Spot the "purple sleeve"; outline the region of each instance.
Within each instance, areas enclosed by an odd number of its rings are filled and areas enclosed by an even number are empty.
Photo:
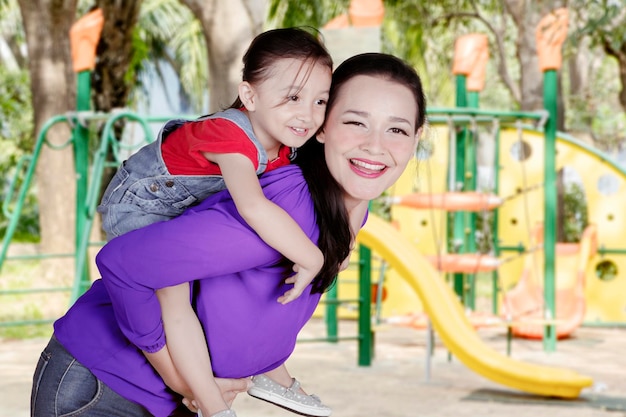
[[[155,293],[156,289],[202,279],[218,277],[252,269],[276,266],[283,258],[277,251],[265,244],[241,218],[227,192],[214,195],[178,218],[133,231],[112,240],[101,250],[96,259],[103,281],[110,295],[117,320],[124,334],[131,342],[144,351],[153,352],[160,350],[165,344],[160,305]],[[313,206],[305,183],[298,168],[290,166],[267,174],[261,180],[266,196],[288,212],[311,238],[317,238]]]

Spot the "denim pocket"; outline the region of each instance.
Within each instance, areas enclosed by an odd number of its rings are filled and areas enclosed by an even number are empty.
[[[59,384],[57,394],[56,405],[59,416],[68,416],[83,415],[89,408],[97,403],[102,394],[102,387],[101,383],[90,371],[74,359],[67,368]]]

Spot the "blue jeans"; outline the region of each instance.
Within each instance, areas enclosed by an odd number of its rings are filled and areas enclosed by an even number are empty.
[[[152,415],[142,406],[126,399],[113,391],[93,375],[90,370],[81,365],[53,336],[41,355],[35,370],[31,395],[31,417],[53,417],[70,416],[93,417],[148,417]]]

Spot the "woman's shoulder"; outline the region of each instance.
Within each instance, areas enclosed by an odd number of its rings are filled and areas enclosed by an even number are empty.
[[[262,188],[266,197],[278,204],[281,201],[292,201],[300,203],[306,200],[311,201],[311,196],[305,179],[299,166],[292,164],[273,170],[262,175],[259,179]]]
[[[269,172],[262,175],[259,180],[266,198],[270,200],[281,207],[286,211],[300,224],[306,223],[315,224],[315,211],[313,201],[306,181],[299,166],[295,165],[288,165]]]

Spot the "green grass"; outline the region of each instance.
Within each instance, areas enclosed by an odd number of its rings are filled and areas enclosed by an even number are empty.
[[[67,308],[69,300],[69,293],[58,291],[29,293],[28,291],[35,288],[48,288],[59,285],[55,283],[47,282],[42,273],[42,262],[38,260],[6,261],[0,273],[0,339],[21,339],[50,336],[52,329],[52,321],[64,313]],[[42,324],[27,324],[33,321],[46,321]]]

